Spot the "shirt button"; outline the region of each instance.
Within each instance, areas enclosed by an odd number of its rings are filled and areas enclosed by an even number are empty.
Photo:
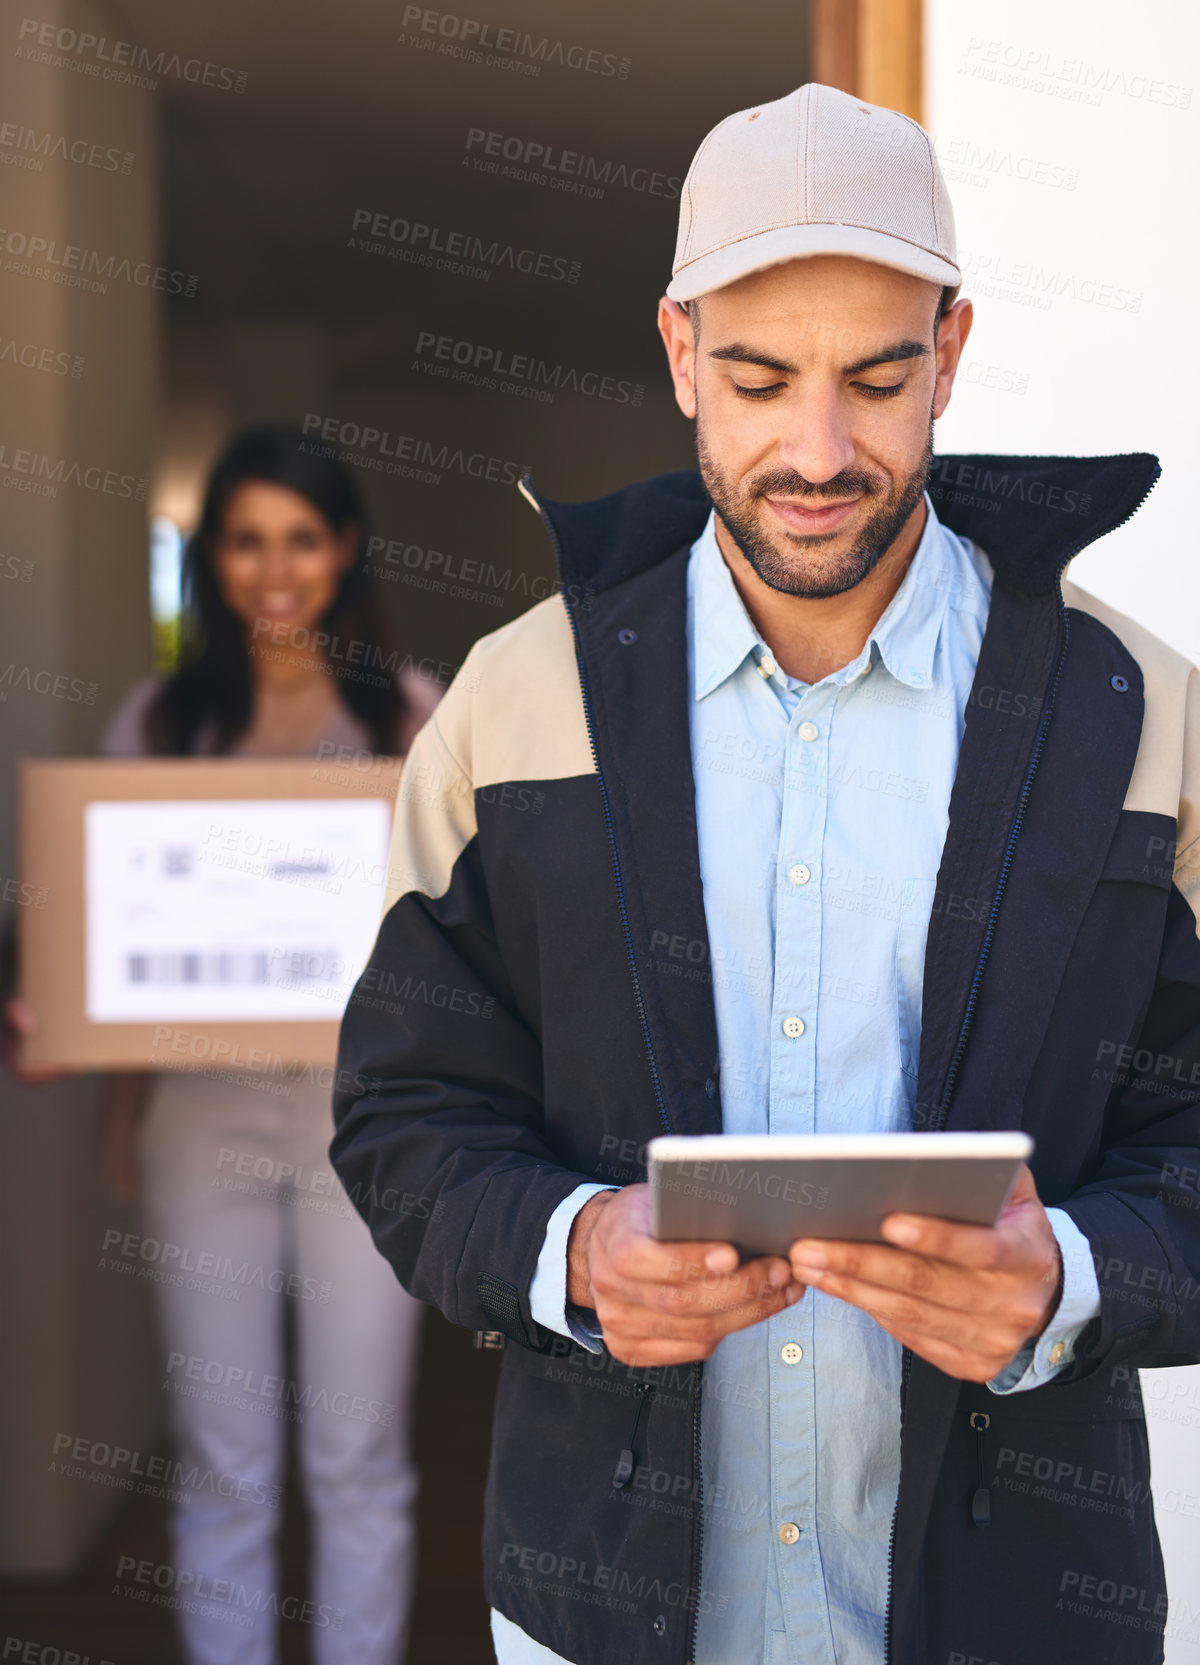
[[[776,669],[776,662],[768,655],[764,655],[760,661],[758,668],[760,673],[764,678],[768,678],[773,675]]]
[[[794,1365],[802,1361],[803,1355],[803,1347],[795,1341],[788,1341],[783,1344],[780,1350],[780,1356],[785,1364]]]
[[[795,863],[788,868],[788,877],[793,884],[800,885],[807,883],[811,877],[811,869],[803,863]]]
[[[801,1528],[794,1522],[785,1522],[780,1526],[778,1535],[782,1543],[789,1545],[795,1543],[801,1535]]]
[[[806,721],[800,724],[798,730],[800,737],[807,741],[811,741],[817,738],[818,733],[818,729],[816,725],[810,721]]]
[[[1065,1344],[1061,1341],[1054,1344],[1049,1353],[1049,1362],[1053,1365],[1057,1365],[1062,1362],[1066,1352]]]
[[[797,1038],[803,1034],[806,1026],[802,1018],[796,1015],[789,1015],[783,1020],[782,1027],[784,1034],[789,1038]]]

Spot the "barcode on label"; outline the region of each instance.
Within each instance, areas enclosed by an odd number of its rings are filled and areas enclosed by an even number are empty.
[[[331,949],[261,950],[229,950],[132,952],[126,956],[127,981],[135,985],[173,985],[267,986],[303,982],[330,982],[340,975],[339,955]]]

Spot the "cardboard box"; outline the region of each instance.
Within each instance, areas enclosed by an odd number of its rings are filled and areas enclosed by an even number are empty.
[[[383,910],[392,812],[401,768],[399,760],[363,756],[360,763],[311,758],[23,760],[20,766],[20,905],[17,909],[20,995],[37,1013],[39,1032],[24,1045],[23,1060],[29,1066],[113,1070],[212,1069],[271,1072],[292,1065],[334,1062],[341,1012],[372,945]]]

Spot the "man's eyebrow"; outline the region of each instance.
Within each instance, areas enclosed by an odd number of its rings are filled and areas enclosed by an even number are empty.
[[[879,352],[845,367],[843,374],[854,375],[885,364],[927,356],[929,349],[927,345],[917,341],[902,341]]]
[[[734,342],[727,346],[711,350],[708,355],[711,359],[753,364],[788,374],[798,374],[796,366],[740,342]]]
[[[740,342],[735,342],[726,346],[710,350],[708,355],[711,359],[756,365],[785,374],[798,374],[796,365]],[[908,340],[899,342],[844,368],[843,375],[855,375],[878,366],[927,356],[930,347],[918,341]]]

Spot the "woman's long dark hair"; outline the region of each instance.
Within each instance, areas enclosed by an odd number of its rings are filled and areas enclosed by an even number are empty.
[[[146,712],[146,742],[158,755],[186,755],[194,749],[201,731],[212,724],[214,751],[226,753],[253,720],[254,686],[244,624],[222,599],[213,564],[214,549],[231,496],[245,483],[260,482],[284,487],[302,496],[318,510],[336,533],[353,521],[359,529],[355,556],[318,628],[344,643],[355,642],[354,659],[334,681],[345,704],[367,729],[378,753],[394,752],[406,702],[395,677],[396,662],[374,593],[366,560],[367,537],[364,507],[356,483],[336,460],[319,454],[296,427],[268,424],[238,433],[215,465],[208,481],[200,522],[184,553],[180,662]]]

